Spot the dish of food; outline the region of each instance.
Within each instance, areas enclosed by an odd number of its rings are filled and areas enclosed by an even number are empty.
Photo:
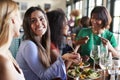
[[[93,69],[89,68],[85,68],[81,73],[79,76],[79,78],[83,80],[88,79],[96,79],[100,78],[100,73],[101,71],[100,70],[94,71]]]
[[[86,62],[82,62],[78,65],[82,68],[83,67],[89,67],[90,65],[90,63]]]
[[[83,69],[82,69],[78,67],[74,68],[76,69],[70,69],[67,71],[67,75],[71,78],[75,78],[79,77],[79,76]]]
[[[86,62],[81,62],[78,64],[73,64],[72,67],[75,68],[73,67],[78,67],[83,68],[91,66],[90,65],[90,63]]]
[[[78,78],[78,76],[80,80],[91,80],[100,78],[100,73],[101,71],[100,70],[94,71],[94,70],[90,68],[86,68],[82,69],[81,68],[77,68],[75,69],[69,69],[67,73],[67,75],[71,78]]]

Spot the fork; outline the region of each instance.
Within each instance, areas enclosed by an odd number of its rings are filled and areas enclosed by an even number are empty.
[[[74,49],[72,41],[70,38],[67,42],[68,46],[71,47],[74,52],[77,53],[78,50],[80,46],[76,46]]]

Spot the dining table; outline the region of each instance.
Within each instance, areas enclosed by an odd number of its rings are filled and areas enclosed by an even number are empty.
[[[82,79],[76,78],[72,78],[68,76],[67,75],[67,80],[104,80],[105,77],[105,80],[120,80],[120,75],[118,75],[118,79],[115,79],[116,75],[112,75],[108,74],[108,70],[105,71],[105,74],[104,72],[100,67],[99,65],[95,65],[96,69],[97,69],[101,70],[100,75],[100,77],[96,79]],[[92,68],[92,66],[88,67],[91,68]]]

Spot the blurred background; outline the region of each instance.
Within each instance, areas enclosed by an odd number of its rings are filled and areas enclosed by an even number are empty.
[[[101,6],[101,5],[106,7],[109,11],[112,17],[112,22],[110,26],[109,30],[114,33],[115,36],[118,43],[118,49],[120,50],[119,46],[120,48],[120,0],[13,0],[18,3],[22,19],[23,19],[24,14],[27,9],[32,6],[36,6],[40,7],[47,12],[48,11],[53,10],[59,8],[63,9],[65,11],[67,18],[68,16],[68,20],[70,19],[70,15],[73,10],[79,11],[77,12],[76,13],[76,18],[81,18],[82,16],[86,16],[90,17],[91,10],[96,6]],[[21,41],[21,38],[23,34],[22,31],[23,33],[22,26],[21,28],[21,36],[19,38],[15,38],[12,43],[10,49],[12,51],[14,58],[16,55],[16,53],[18,49],[19,45]]]

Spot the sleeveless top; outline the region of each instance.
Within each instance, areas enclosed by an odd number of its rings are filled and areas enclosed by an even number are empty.
[[[11,63],[11,66],[12,64],[15,70],[15,74],[14,75],[16,76],[16,80],[25,80],[25,79],[22,69],[21,69],[16,61],[11,54],[10,50],[8,53],[10,53],[8,55],[11,60],[10,59]]]
[[[15,77],[16,75],[17,80],[25,80],[24,75],[22,71],[18,66],[13,63],[14,69],[15,67],[16,72]]]

